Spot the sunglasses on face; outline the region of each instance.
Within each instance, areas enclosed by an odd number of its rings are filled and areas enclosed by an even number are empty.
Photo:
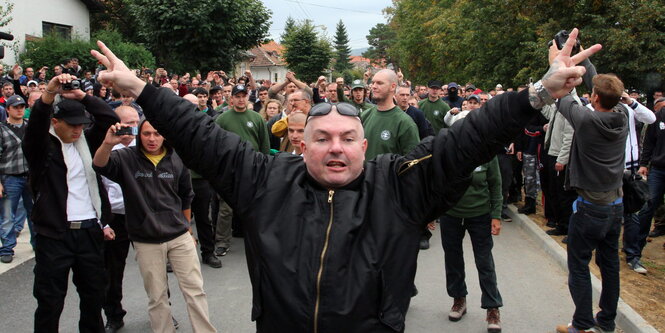
[[[332,111],[333,106],[335,106],[338,113],[342,115],[360,118],[359,116],[360,114],[359,110],[351,104],[345,102],[337,103],[332,103],[326,102],[324,103],[319,103],[313,106],[309,112],[307,120],[308,120],[312,117],[319,116],[324,116],[328,114]]]

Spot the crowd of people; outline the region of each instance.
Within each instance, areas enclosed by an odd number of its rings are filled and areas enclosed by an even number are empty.
[[[129,246],[133,244],[148,300],[149,319],[154,332],[173,332],[178,325],[170,310],[167,272],[174,272],[186,302],[192,327],[195,332],[212,332],[200,263],[221,269],[223,256],[232,250],[233,236],[244,237],[255,305],[251,311],[259,332],[279,331],[404,331],[404,317],[417,288],[413,284],[417,251],[428,249],[431,232],[439,226],[445,258],[446,289],[453,302],[447,318],[461,321],[467,310],[462,239],[470,233],[489,333],[502,331],[499,308],[503,306],[492,255],[493,235],[500,235],[502,222],[511,222],[507,204],[524,201],[519,213],[535,214],[537,203],[542,201],[550,235],[564,235],[568,244],[569,286],[576,308],[572,323],[556,329],[561,332],[613,331],[618,293],[618,240],[623,222],[623,252],[632,271],[647,274],[640,260],[647,238],[665,235],[664,222],[651,229],[651,220],[665,221],[657,211],[665,192],[664,122],[662,90],[656,90],[647,108],[638,91],[626,92],[617,76],[597,73],[587,57],[600,49],[594,46],[571,57],[569,49],[550,48],[550,71],[539,83],[504,90],[502,84],[485,88],[434,79],[416,86],[397,71],[382,69],[350,82],[322,77],[308,85],[290,71],[283,81],[256,80],[249,69],[236,79],[219,70],[201,74],[169,75],[165,68],[130,70],[101,43],[101,53],[92,51],[103,66],[96,70],[82,69],[74,57],[54,67],[54,77],[47,77],[48,67],[0,69],[2,84],[0,108],[1,241],[0,262],[12,262],[17,238],[27,221],[35,254],[35,331],[56,332],[67,289],[67,277],[71,269],[81,301],[81,332],[115,332],[123,328],[122,283]],[[623,211],[621,181],[624,172],[648,176],[651,198],[638,212]],[[603,276],[602,311],[593,317],[590,288],[585,285],[593,249]],[[573,86],[583,81],[590,93],[579,96]]]

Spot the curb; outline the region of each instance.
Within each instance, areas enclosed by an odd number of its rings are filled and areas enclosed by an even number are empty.
[[[513,219],[513,223],[515,223],[538,243],[542,249],[556,261],[564,271],[568,271],[567,264],[567,251],[562,247],[552,238],[548,235],[526,215],[517,213],[517,208],[513,205],[508,205],[509,210],[509,214]],[[657,333],[659,332],[631,307],[620,298],[618,302],[616,322],[617,326],[626,332],[634,332]],[[591,281],[594,301],[599,298],[602,285],[600,280],[591,273]]]

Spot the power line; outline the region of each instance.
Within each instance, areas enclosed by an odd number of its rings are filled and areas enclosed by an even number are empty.
[[[379,13],[366,11],[358,10],[351,9],[338,7],[322,5],[310,3],[302,1],[292,0],[285,0],[283,1],[298,3],[299,5],[302,4],[318,7],[324,8],[333,9],[344,11],[360,13],[376,15],[384,15]]]

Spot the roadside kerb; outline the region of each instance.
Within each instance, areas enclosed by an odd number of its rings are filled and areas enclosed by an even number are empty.
[[[516,223],[528,235],[532,237],[534,241],[540,245],[543,250],[547,253],[566,271],[568,270],[567,265],[567,255],[566,250],[557,243],[558,242],[548,235],[533,221],[526,215],[517,213],[517,208],[513,205],[509,205],[509,214],[513,219],[512,223]],[[658,333],[658,331],[652,326],[639,314],[619,297],[616,322],[617,326],[626,332]],[[598,300],[602,284],[598,278],[591,274],[591,281],[594,300]]]

